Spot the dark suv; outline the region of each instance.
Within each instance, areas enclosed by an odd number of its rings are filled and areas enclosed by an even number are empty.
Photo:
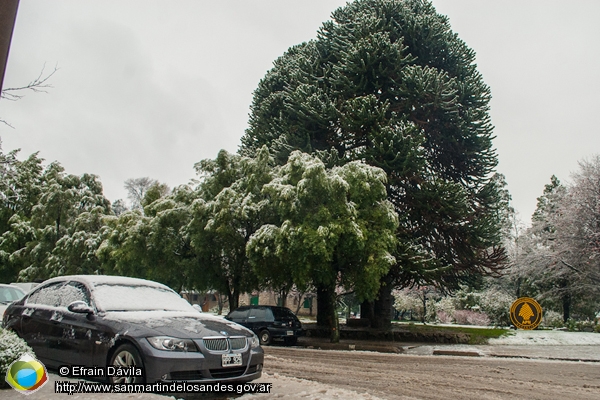
[[[271,343],[272,339],[283,339],[286,344],[291,345],[295,345],[299,336],[302,335],[303,330],[300,322],[294,313],[289,309],[285,307],[255,305],[257,306],[242,306],[231,312],[226,317],[226,319],[240,324],[250,329],[258,335],[261,344],[266,345]]]

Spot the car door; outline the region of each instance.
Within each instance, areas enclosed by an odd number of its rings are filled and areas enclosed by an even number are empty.
[[[60,289],[66,283],[62,281],[49,284],[39,288],[29,295],[24,304],[21,316],[21,325],[20,329],[24,339],[32,348],[38,357],[43,361],[52,363],[55,358],[56,337],[63,332],[58,325],[60,321],[61,317],[58,307],[60,303]]]
[[[61,320],[59,325],[60,331],[56,330],[57,337],[52,338],[55,345],[53,349],[54,359],[63,364],[92,365],[92,360],[94,349],[94,338],[98,336],[96,325],[96,320],[94,314],[80,313],[73,312],[68,310],[68,306],[76,301],[80,301],[93,308],[88,288],[83,283],[75,281],[70,281],[61,288],[61,298],[58,307],[61,316]]]
[[[251,308],[248,317],[248,327],[252,330],[257,334],[261,331],[260,330],[268,325],[267,322],[270,316],[269,309],[264,307]]]

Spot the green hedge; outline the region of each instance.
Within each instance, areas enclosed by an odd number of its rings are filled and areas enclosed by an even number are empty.
[[[24,353],[28,353],[35,357],[35,353],[27,344],[24,340],[20,338],[13,332],[0,328],[0,388],[6,388],[10,387],[5,379],[8,368],[12,363],[20,358]]]

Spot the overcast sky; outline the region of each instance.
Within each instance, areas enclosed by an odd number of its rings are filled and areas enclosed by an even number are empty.
[[[59,67],[50,81],[53,87],[47,93],[29,94],[18,102],[0,101],[0,117],[15,127],[0,126],[3,152],[21,147],[20,159],[38,150],[47,163],[58,160],[70,174],[92,173],[100,176],[107,197],[112,201],[127,197],[123,184],[126,179],[149,176],[173,187],[195,178],[193,165],[202,159],[215,157],[220,149],[236,152],[247,124],[252,92],[277,57],[293,45],[315,38],[317,30],[333,10],[347,3],[342,0],[241,0],[141,1],[21,0],[3,88],[22,86],[38,76],[45,64],[45,74]],[[529,1],[433,0],[437,11],[448,16],[453,29],[477,54],[478,68],[492,92],[491,115],[496,137],[494,143],[499,156],[498,171],[506,175],[514,206],[528,222],[543,188],[554,174],[567,183],[579,160],[600,153],[600,138],[597,120],[600,113],[600,0]]]

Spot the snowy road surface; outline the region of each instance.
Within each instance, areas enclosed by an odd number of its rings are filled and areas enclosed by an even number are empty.
[[[385,354],[366,352],[328,351],[271,347],[266,350],[265,362],[269,372],[282,376],[292,376],[355,392],[361,395],[350,398],[415,399],[582,399],[600,399],[600,363],[483,357],[417,356],[398,354]],[[307,386],[305,393],[295,392],[278,396],[252,396],[258,398],[276,398],[287,399],[300,398],[315,399]],[[349,398],[341,395],[321,398]]]
[[[237,398],[241,400],[264,399],[299,399],[308,400],[351,399],[364,400],[387,399],[544,399],[600,399],[600,334],[576,334],[561,332],[519,332],[516,335],[495,341],[489,346],[416,346],[404,354],[388,354],[352,351],[330,351],[269,346],[265,348],[265,374],[258,382],[273,383],[271,394],[246,395]],[[150,394],[76,394],[72,396],[54,393],[53,382],[49,383],[38,392],[25,396],[10,389],[0,391],[0,398],[4,400],[35,400],[40,399],[63,400],[159,400],[167,397]],[[477,350],[482,357],[432,356],[430,351],[444,348]],[[593,362],[557,361],[549,358],[589,359]],[[523,356],[530,359],[493,357],[493,353],[504,353],[512,357]],[[423,355],[410,354],[418,349]],[[207,397],[185,396],[190,399]],[[57,376],[52,374],[51,379],[56,380]]]

